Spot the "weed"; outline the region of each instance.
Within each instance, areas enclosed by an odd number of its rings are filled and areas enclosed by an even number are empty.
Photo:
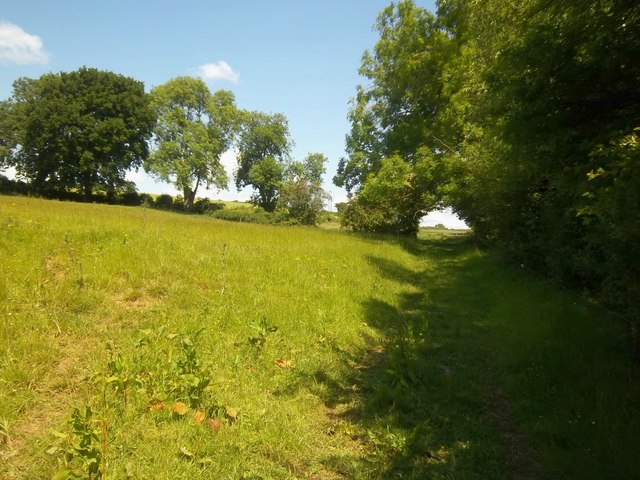
[[[47,450],[49,454],[61,456],[63,461],[63,467],[54,475],[53,480],[83,479],[90,480],[106,479],[106,424],[104,419],[94,418],[94,414],[91,408],[87,406],[83,409],[75,408],[67,422],[70,429],[69,433],[54,432],[58,441]]]
[[[278,330],[277,326],[268,324],[266,317],[262,316],[258,322],[251,322],[249,325],[253,333],[248,339],[248,343],[259,353],[263,350],[269,335],[276,332]]]
[[[107,371],[105,375],[99,376],[104,382],[105,386],[111,386],[118,393],[122,395],[125,405],[127,402],[127,397],[131,388],[135,383],[135,378],[128,363],[123,358],[121,353],[116,351],[112,345],[108,343],[107,348],[109,359],[107,365]]]
[[[201,406],[205,396],[205,392],[211,381],[211,374],[209,370],[202,367],[196,347],[194,342],[203,329],[199,329],[193,335],[193,337],[185,335],[181,337],[180,341],[182,356],[176,363],[178,374],[175,391],[178,397],[186,398],[191,406],[194,408]]]

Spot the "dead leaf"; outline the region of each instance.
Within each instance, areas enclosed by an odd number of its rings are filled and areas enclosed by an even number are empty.
[[[276,366],[283,369],[287,369],[292,367],[294,363],[290,360],[282,358],[279,359],[276,359],[274,362]]]
[[[158,399],[151,399],[149,403],[149,410],[155,412],[165,410],[166,406],[164,402]]]
[[[218,418],[214,418],[207,421],[207,424],[212,431],[217,434],[219,431],[221,427],[222,423],[220,419]]]
[[[189,411],[189,407],[185,404],[182,402],[176,402],[172,407],[172,412],[178,415],[182,416],[186,415]]]
[[[202,423],[205,419],[206,417],[206,413],[203,411],[197,411],[195,414],[194,418],[194,422],[197,424],[198,424]]]

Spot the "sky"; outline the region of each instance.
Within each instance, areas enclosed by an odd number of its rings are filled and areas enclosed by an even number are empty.
[[[13,80],[22,77],[36,78],[48,72],[72,71],[84,66],[107,70],[141,80],[148,90],[175,77],[186,75],[203,78],[211,90],[226,89],[233,91],[239,108],[282,114],[288,118],[291,137],[295,144],[291,156],[299,161],[309,153],[322,153],[329,158],[324,185],[335,203],[346,200],[346,192],[332,184],[339,160],[344,156],[345,136],[349,131],[348,112],[350,99],[356,94],[356,85],[365,83],[358,70],[363,53],[374,46],[378,36],[373,27],[378,13],[389,4],[390,0],[186,0],[179,2],[137,0],[81,1],[22,0],[4,2],[0,11],[0,99],[10,98]],[[140,190],[149,193],[177,193],[170,185],[156,182],[141,170],[130,175]],[[251,191],[237,192],[231,181],[229,190],[208,192],[211,198],[247,200]],[[231,175],[235,163],[234,152],[227,152],[222,160]],[[415,0],[417,5],[434,11],[433,0]]]

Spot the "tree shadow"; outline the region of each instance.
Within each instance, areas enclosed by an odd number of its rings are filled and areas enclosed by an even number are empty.
[[[501,439],[489,414],[492,364],[485,318],[490,307],[489,298],[480,287],[486,261],[482,256],[469,254],[476,249],[469,241],[454,239],[450,241],[415,240],[406,250],[417,255],[429,254],[438,264],[417,272],[385,258],[368,257],[382,276],[416,287],[402,294],[393,305],[372,296],[362,304],[364,321],[379,333],[380,340],[368,339],[366,348],[354,353],[339,352],[345,359],[343,371],[330,373],[319,370],[312,375],[314,382],[305,382],[315,394],[321,397],[336,421],[357,426],[358,439],[364,450],[350,475],[363,478],[500,478],[505,476],[506,468]]]

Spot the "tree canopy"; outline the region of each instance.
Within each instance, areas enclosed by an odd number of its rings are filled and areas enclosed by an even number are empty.
[[[125,185],[125,174],[128,169],[139,166],[148,154],[148,140],[155,119],[142,83],[115,73],[84,67],[76,71],[42,75],[39,79],[22,78],[14,82],[12,98],[0,107],[0,132],[5,166],[15,166],[19,176],[28,179],[36,191],[79,189],[90,198],[94,189],[103,188],[111,193]]]
[[[238,157],[238,166],[236,172],[236,185],[238,189],[248,186],[252,187],[257,191],[252,200],[267,211],[273,211],[276,206],[278,196],[284,180],[284,166],[288,159],[292,147],[287,120],[283,114],[268,114],[260,112],[246,112],[237,146],[239,152]]]
[[[235,105],[234,95],[230,91],[220,90],[212,94],[207,86],[202,80],[190,77],[177,77],[160,86],[154,88],[151,93],[153,107],[158,118],[154,131],[152,153],[145,164],[145,169],[162,180],[171,182],[183,192],[184,205],[187,210],[192,210],[196,194],[200,186],[222,188],[227,188],[228,180],[224,167],[220,161],[221,155],[230,148],[239,125],[239,113]]]
[[[324,202],[330,198],[322,187],[322,177],[326,171],[327,157],[320,153],[310,153],[301,161],[293,161],[287,166],[286,179],[282,189],[279,202],[282,207],[287,209],[291,218],[298,223],[305,225],[317,225],[319,214],[324,210]]]

